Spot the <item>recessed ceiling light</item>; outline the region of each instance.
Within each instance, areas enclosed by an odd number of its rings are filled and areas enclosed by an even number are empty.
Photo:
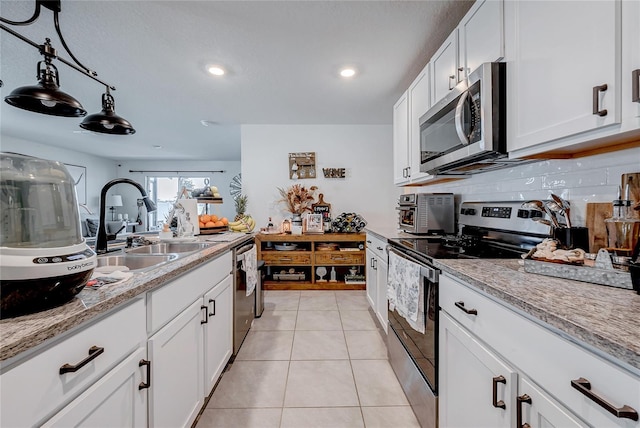
[[[214,121],[208,120],[201,120],[200,123],[204,126],[206,127],[213,126],[217,125],[218,123]]]
[[[161,149],[164,147],[160,145],[152,145],[152,149],[153,148],[157,150]]]
[[[221,76],[225,74],[225,70],[221,67],[216,65],[211,65],[207,66],[207,71],[211,74],[217,76]]]
[[[355,69],[351,68],[345,68],[340,71],[340,75],[343,77],[348,78],[353,77],[356,73]]]

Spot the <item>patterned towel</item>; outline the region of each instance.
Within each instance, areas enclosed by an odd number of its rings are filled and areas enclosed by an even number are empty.
[[[390,310],[395,310],[406,319],[410,326],[415,330],[421,333],[425,333],[424,294],[424,288],[421,283],[422,279],[420,272],[420,265],[409,260],[403,258],[392,252],[389,252],[388,286],[387,293]]]
[[[255,244],[251,249],[244,254],[244,258],[242,261],[242,269],[246,274],[246,297],[252,294],[256,286],[258,280],[257,263],[257,252]]]

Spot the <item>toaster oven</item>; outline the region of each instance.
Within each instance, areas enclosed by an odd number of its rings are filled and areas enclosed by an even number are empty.
[[[400,196],[397,209],[398,210],[399,228],[407,233],[416,234],[451,234],[455,233],[455,220],[454,195],[451,193],[413,193],[411,194],[404,194]]]

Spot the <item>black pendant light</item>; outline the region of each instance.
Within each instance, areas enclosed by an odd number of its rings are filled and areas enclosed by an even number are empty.
[[[107,91],[102,97],[102,106],[103,110],[99,113],[88,116],[80,125],[84,129],[97,132],[119,135],[129,135],[134,134],[135,130],[129,122],[115,114],[114,100],[109,91],[116,88],[97,78],[97,73],[83,65],[72,53],[62,35],[60,28],[58,15],[61,11],[61,0],[35,0],[35,10],[31,18],[24,21],[13,21],[0,17],[0,28],[39,50],[44,57],[44,61],[38,62],[37,71],[38,84],[34,86],[25,86],[17,88],[5,97],[5,101],[12,106],[34,112],[57,116],[74,117],[83,117],[87,113],[78,100],[60,90],[58,71],[51,61],[57,60],[105,86]],[[74,63],[58,56],[56,50],[51,46],[50,39],[46,37],[44,45],[39,45],[3,24],[18,26],[29,25],[36,21],[39,16],[42,7],[52,10],[55,30],[65,50],[70,56]]]
[[[69,117],[82,117],[87,114],[80,102],[70,95],[64,92],[59,90],[59,83],[58,70],[51,62],[51,56],[45,54],[45,61],[39,61],[37,65],[37,72],[39,83],[34,86],[26,86],[20,87],[12,91],[5,99],[7,103],[15,107],[34,112],[51,115]],[[47,38],[44,47],[46,52],[55,52],[51,47],[50,40]]]
[[[81,128],[95,132],[119,135],[128,135],[133,134],[136,132],[130,122],[115,114],[115,104],[114,99],[110,93],[108,85],[105,92],[102,96],[102,111],[99,113],[91,114],[84,119],[80,125]]]

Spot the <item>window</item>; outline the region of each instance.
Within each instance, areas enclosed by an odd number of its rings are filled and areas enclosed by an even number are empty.
[[[149,197],[157,205],[157,210],[153,212],[148,213],[149,226],[149,230],[153,230],[162,229],[162,226],[167,220],[168,215],[172,208],[173,204],[184,186],[187,191],[191,191],[195,188],[202,188],[209,185],[210,181],[210,177],[185,177],[177,176],[173,177],[147,176],[147,189],[149,189]]]

